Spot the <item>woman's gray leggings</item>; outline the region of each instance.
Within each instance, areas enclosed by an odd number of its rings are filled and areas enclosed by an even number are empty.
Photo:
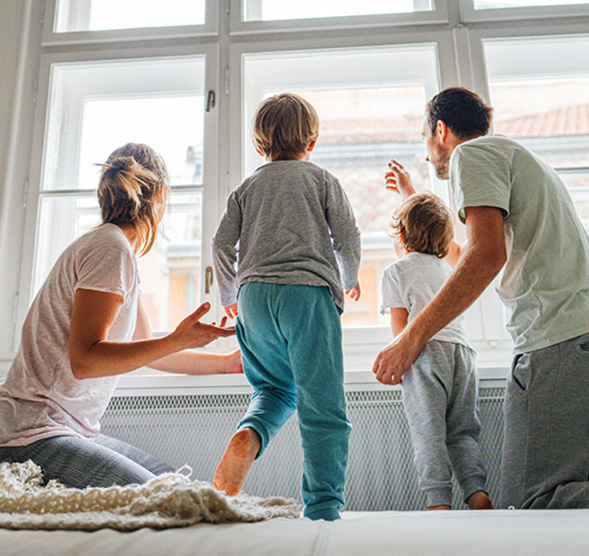
[[[61,436],[43,439],[26,446],[0,447],[0,462],[23,463],[30,460],[40,466],[43,471],[45,482],[54,479],[69,487],[84,488],[89,486],[96,487],[124,486],[130,484],[143,484],[161,473],[173,472],[174,468],[137,448],[122,441],[103,435],[98,435],[93,440],[71,436]]]

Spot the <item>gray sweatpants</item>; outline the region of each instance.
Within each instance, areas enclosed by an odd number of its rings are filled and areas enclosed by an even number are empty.
[[[452,505],[452,478],[452,469],[463,492],[464,501],[476,491],[486,491],[486,471],[481,458],[478,442],[480,427],[478,400],[478,386],[474,351],[461,344],[430,339],[413,365],[413,369],[404,376],[402,384],[403,400],[410,428],[420,489],[426,494],[427,506]]]
[[[508,381],[505,405],[505,429],[501,475],[501,506],[520,508],[589,508],[589,333],[543,349],[515,356]]]

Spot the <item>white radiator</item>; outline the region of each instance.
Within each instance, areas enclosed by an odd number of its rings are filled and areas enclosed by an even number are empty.
[[[102,432],[133,444],[177,467],[187,464],[194,470],[193,478],[211,482],[216,467],[236,426],[248,406],[249,393],[181,394],[176,390],[174,394],[118,395],[113,398],[102,421]],[[350,452],[346,488],[346,509],[356,511],[405,510],[423,509],[425,498],[418,490],[408,427],[403,409],[400,390],[396,389],[352,389],[347,391],[349,417],[353,427],[350,438]],[[269,446],[263,456],[255,462],[244,486],[245,493],[261,496],[279,495],[299,500],[302,469],[302,453],[296,413]],[[498,492],[498,472],[501,454],[504,388],[499,380],[483,381],[480,388],[480,397],[482,424],[481,447],[489,475],[488,482],[491,498],[496,501]],[[454,488],[454,508],[463,507],[459,490]]]

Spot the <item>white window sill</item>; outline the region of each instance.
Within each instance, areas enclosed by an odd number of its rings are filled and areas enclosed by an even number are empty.
[[[251,393],[252,389],[243,374],[223,375],[193,376],[183,375],[173,375],[147,369],[142,369],[121,377],[116,392],[116,396],[173,395],[210,395],[231,393],[236,394],[246,394]],[[378,382],[370,369],[346,370],[344,378],[346,391],[377,391],[400,387],[396,386],[385,386]],[[501,366],[483,366],[478,369],[480,382],[484,382],[486,387],[503,386],[509,369]]]

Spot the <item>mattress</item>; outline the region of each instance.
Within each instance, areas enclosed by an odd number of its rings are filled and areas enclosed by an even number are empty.
[[[468,511],[343,513],[344,518],[335,522],[313,521],[305,518],[295,519],[280,518],[256,523],[200,524],[187,527],[156,530],[145,528],[130,532],[102,529],[93,532],[71,531],[26,531],[0,530],[0,555],[8,556],[41,554],[45,556],[104,556],[108,555],[141,556],[233,556],[384,556],[462,556],[589,556],[589,510],[512,510]]]

